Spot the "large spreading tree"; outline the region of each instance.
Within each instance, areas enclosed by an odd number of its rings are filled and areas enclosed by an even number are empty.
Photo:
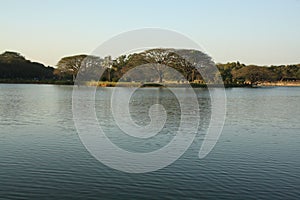
[[[66,76],[71,75],[73,79],[73,81],[75,81],[77,74],[80,73],[85,76],[86,81],[91,80],[98,80],[100,75],[105,73],[108,77],[108,81],[110,78],[110,73],[112,66],[112,62],[110,56],[106,57],[103,59],[99,57],[95,56],[87,55],[76,55],[74,56],[70,56],[62,58],[57,64],[57,68],[55,71],[55,73],[62,76]]]

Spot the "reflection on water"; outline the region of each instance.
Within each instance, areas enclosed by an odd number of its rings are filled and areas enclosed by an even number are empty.
[[[244,88],[227,89],[227,116],[225,126],[221,137],[212,152],[203,160],[198,160],[198,152],[210,118],[210,103],[208,91],[204,89],[196,89],[201,113],[200,126],[197,136],[193,144],[181,158],[171,165],[158,171],[145,174],[128,174],[108,168],[93,158],[81,144],[73,124],[71,106],[72,87],[68,86],[34,85],[11,85],[1,84],[0,89],[0,176],[1,183],[0,194],[4,199],[15,198],[42,198],[141,199],[217,199],[299,199],[300,193],[300,162],[299,158],[300,150],[300,106],[300,88],[260,88],[256,89]],[[131,99],[130,111],[133,119],[137,124],[145,125],[149,122],[148,109],[152,104],[157,103],[164,105],[168,114],[167,123],[161,132],[153,138],[145,139],[132,138],[121,133],[114,122],[110,110],[110,100],[111,88],[99,88],[96,95],[96,108],[98,119],[110,139],[119,146],[132,151],[145,152],[160,148],[172,139],[179,123],[180,109],[175,97],[168,89],[150,88],[139,89]]]

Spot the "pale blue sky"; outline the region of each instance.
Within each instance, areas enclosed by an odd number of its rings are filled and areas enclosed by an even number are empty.
[[[149,1],[137,0],[118,1],[110,0],[103,1],[55,0],[0,0],[1,29],[0,34],[0,52],[11,50],[20,52],[28,58],[49,65],[55,65],[61,57],[74,54],[91,52],[99,45],[113,36],[128,30],[149,27],[163,28],[174,30],[187,36],[196,42],[213,57],[216,62],[239,61],[248,64],[281,64],[300,63],[300,0],[294,0],[187,0],[183,1],[167,0],[153,0]]]

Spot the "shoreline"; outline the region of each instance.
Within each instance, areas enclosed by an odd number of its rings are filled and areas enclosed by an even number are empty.
[[[257,84],[257,86],[266,87],[300,87],[300,81],[279,81],[277,82],[264,82]]]
[[[41,80],[43,81],[37,80],[0,80],[0,84],[42,84],[59,85],[74,85],[73,81],[61,80]]]
[[[93,81],[89,81],[91,82],[87,82],[84,84],[88,86],[107,87],[139,87],[143,88],[158,87],[172,87],[183,88],[188,86],[189,85],[193,88],[199,88],[216,87],[214,88],[223,87],[228,88],[247,87],[251,88],[268,87],[300,87],[300,81],[289,81],[267,82],[262,82],[254,85],[246,84],[234,84],[236,83],[228,84],[220,84],[186,83],[156,83],[148,82],[150,83],[134,82],[106,82],[98,81],[100,82]],[[0,80],[0,84],[38,84],[61,85],[74,85],[74,81],[62,80],[44,80],[40,81],[36,80]]]

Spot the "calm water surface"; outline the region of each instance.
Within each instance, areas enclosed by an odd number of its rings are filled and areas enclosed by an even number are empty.
[[[200,127],[194,143],[179,160],[167,167],[158,171],[144,174],[129,174],[111,169],[94,159],[87,151],[80,141],[72,119],[72,90],[71,86],[0,84],[0,198],[7,199],[64,199],[68,198],[77,199],[123,199],[300,199],[300,88],[275,87],[271,88],[240,88],[226,89],[227,99],[227,118],[221,137],[212,152],[205,159],[199,160],[198,154],[210,117],[210,106],[209,93],[203,89],[196,89],[201,113]],[[153,103],[160,103],[166,107],[168,118],[164,128],[155,138],[145,139],[133,139],[121,133],[114,123],[110,110],[110,102],[109,97],[113,88],[102,88],[97,91],[96,98],[96,108],[99,121],[102,127],[112,141],[122,148],[138,152],[149,152],[164,146],[173,138],[180,119],[180,111],[178,103],[168,89],[148,88],[138,90],[132,98],[131,107],[132,118],[140,125],[145,125],[149,122],[148,109]]]

